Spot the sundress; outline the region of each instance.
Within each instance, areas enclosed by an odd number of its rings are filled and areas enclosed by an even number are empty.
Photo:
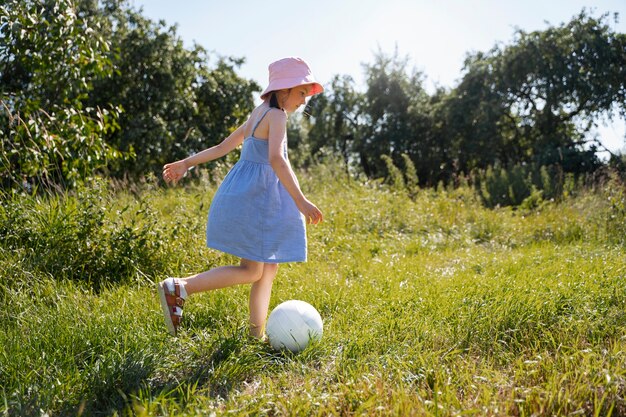
[[[209,210],[206,233],[206,246],[249,260],[268,263],[303,262],[307,257],[307,247],[305,219],[298,209],[293,199],[279,180],[269,162],[269,140],[255,138],[254,133],[259,124],[271,108],[262,115],[251,131],[251,136],[244,139],[240,158],[226,176],[216,192]],[[287,158],[287,136],[283,140],[283,155]]]

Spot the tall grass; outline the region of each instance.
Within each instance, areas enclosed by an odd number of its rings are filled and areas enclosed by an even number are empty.
[[[94,184],[76,193],[44,198],[5,196],[0,214],[1,249],[0,256],[0,410],[6,415],[193,415],[225,414],[242,415],[624,415],[626,374],[626,250],[623,239],[624,193],[619,182],[557,202],[545,202],[535,207],[486,209],[472,189],[409,190],[351,178],[341,166],[327,163],[300,175],[306,194],[325,211],[325,223],[309,229],[309,262],[281,266],[272,295],[272,307],[288,299],[301,299],[314,304],[324,318],[324,338],[300,354],[279,353],[247,337],[247,287],[236,287],[189,298],[180,337],[172,338],[165,331],[153,284],[167,275],[184,275],[237,260],[204,247],[204,225],[215,185],[204,176],[174,188],[159,188],[154,181],[109,189],[105,183]]]

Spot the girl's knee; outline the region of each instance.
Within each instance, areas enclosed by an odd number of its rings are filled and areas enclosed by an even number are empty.
[[[264,274],[270,274],[274,276],[277,272],[279,264],[264,264]]]
[[[252,261],[242,260],[241,266],[246,272],[252,282],[257,281],[262,278],[263,274],[263,263],[256,262]]]
[[[263,273],[261,279],[265,281],[273,281],[277,273],[278,268],[278,264],[264,264],[263,271]]]

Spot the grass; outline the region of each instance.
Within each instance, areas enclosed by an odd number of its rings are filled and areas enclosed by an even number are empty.
[[[325,223],[309,229],[309,262],[281,266],[272,295],[272,307],[288,299],[302,299],[316,306],[324,320],[324,338],[300,354],[279,353],[247,337],[247,287],[237,287],[192,297],[187,304],[182,332],[176,339],[166,334],[153,284],[167,275],[184,275],[235,261],[232,257],[204,248],[204,224],[215,186],[203,179],[170,190],[147,184],[130,186],[114,193],[96,183],[83,195],[50,198],[10,197],[3,206],[1,230],[5,238],[0,255],[0,411],[5,415],[408,415],[425,416],[482,415],[504,416],[559,415],[626,415],[626,251],[621,234],[614,233],[615,207],[601,191],[580,193],[559,203],[547,202],[532,210],[485,209],[471,190],[421,190],[413,198],[378,184],[352,180],[330,167],[319,167],[300,178],[307,195],[324,210]]]

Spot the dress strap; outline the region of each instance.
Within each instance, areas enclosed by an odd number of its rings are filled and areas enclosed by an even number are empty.
[[[270,110],[272,110],[271,106],[270,108],[266,109],[262,116],[258,119],[251,132],[250,135],[254,137],[254,134],[258,126],[263,119]]]

